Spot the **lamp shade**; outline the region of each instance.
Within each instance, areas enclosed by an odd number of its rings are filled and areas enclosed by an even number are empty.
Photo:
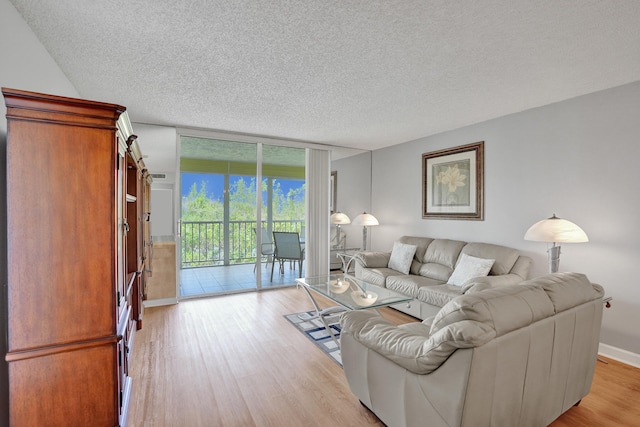
[[[351,222],[350,218],[345,214],[341,212],[336,212],[331,215],[330,220],[331,224],[340,224],[338,225],[350,224]]]
[[[379,225],[379,223],[377,219],[372,215],[365,212],[363,212],[363,213],[359,215],[354,219],[353,223],[354,225],[369,226]]]
[[[531,241],[560,243],[569,242],[573,243],[582,242],[588,242],[588,237],[584,231],[577,225],[567,220],[558,217],[554,214],[552,217],[538,222],[532,225],[525,234],[524,239]]]

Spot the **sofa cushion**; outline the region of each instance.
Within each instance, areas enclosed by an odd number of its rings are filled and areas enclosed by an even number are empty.
[[[453,299],[462,295],[463,293],[463,288],[455,285],[442,284],[435,286],[425,286],[421,287],[417,290],[417,294],[415,298],[422,302],[438,307],[443,307]]]
[[[426,237],[407,236],[403,236],[398,239],[399,242],[416,246],[416,250],[410,271],[411,274],[419,274],[420,267],[422,266],[423,259],[426,251],[428,247],[434,239]]]
[[[462,253],[459,261],[454,270],[452,275],[448,279],[447,284],[451,285],[462,286],[469,280],[473,278],[487,276],[491,268],[495,261],[494,259],[479,258]]]
[[[519,256],[519,252],[515,249],[493,244],[473,242],[474,243],[468,243],[461,251],[462,253],[481,258],[494,259],[495,261],[490,272],[491,275],[502,275],[507,274],[511,271]]]
[[[358,272],[356,277],[366,282],[371,283],[378,286],[386,287],[386,282],[388,277],[402,274],[397,271],[389,268],[360,268],[356,267]]]
[[[434,239],[426,250],[425,255],[423,259],[423,263],[435,263],[447,266],[453,269],[462,249],[466,244],[466,242],[446,239]]]
[[[486,324],[496,331],[496,336],[500,336],[514,330],[555,314],[554,306],[543,288],[535,284],[527,285],[511,285],[499,288],[489,289],[476,293],[466,294],[447,303],[436,315],[431,327],[431,334],[458,322],[470,320]]]
[[[419,271],[419,275],[425,277],[433,279],[438,281],[442,283],[446,282],[452,273],[454,268],[435,263],[428,263],[422,265]]]
[[[409,273],[416,250],[417,246],[415,245],[406,244],[395,241],[393,247],[389,261],[388,267],[392,269],[396,270],[404,274],[409,274]]]
[[[461,241],[442,239],[434,239],[428,247],[423,260],[423,264],[419,271],[419,275],[446,282],[452,273],[460,253],[466,243]]]
[[[401,275],[397,276],[388,276],[386,283],[386,287],[414,298],[418,297],[418,290],[422,287],[431,287],[441,285],[442,281],[414,275]]]

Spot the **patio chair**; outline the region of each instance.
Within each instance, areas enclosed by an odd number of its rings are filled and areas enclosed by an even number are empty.
[[[261,238],[260,255],[261,259],[266,257],[265,269],[267,268],[269,263],[273,263],[273,256],[275,251],[273,242],[271,236],[265,228],[261,228]],[[256,228],[253,228],[254,234],[255,232],[257,236]],[[256,269],[256,265],[254,263],[254,273]]]
[[[302,265],[305,252],[301,245],[300,240],[299,233],[295,232],[273,232],[273,239],[275,248],[271,274],[271,282],[273,279],[273,272],[276,261],[279,263],[280,274],[284,274],[284,261],[297,261],[299,268],[299,277],[302,277]],[[295,269],[295,262],[294,264],[294,271]]]

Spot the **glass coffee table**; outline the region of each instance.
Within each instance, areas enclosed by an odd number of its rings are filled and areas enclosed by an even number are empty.
[[[313,318],[319,318],[338,347],[339,343],[325,317],[352,310],[374,309],[412,300],[412,298],[401,293],[366,282],[351,275],[343,273],[296,279],[296,284],[305,290],[314,307],[316,314]],[[321,309],[313,294],[320,294],[338,305]]]

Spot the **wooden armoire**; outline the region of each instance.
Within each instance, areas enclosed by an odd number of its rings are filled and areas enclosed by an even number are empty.
[[[10,424],[14,426],[114,426],[125,425],[131,390],[129,367],[135,332],[142,324],[142,303],[149,263],[148,208],[149,179],[124,106],[2,88],[7,110],[7,321]]]

